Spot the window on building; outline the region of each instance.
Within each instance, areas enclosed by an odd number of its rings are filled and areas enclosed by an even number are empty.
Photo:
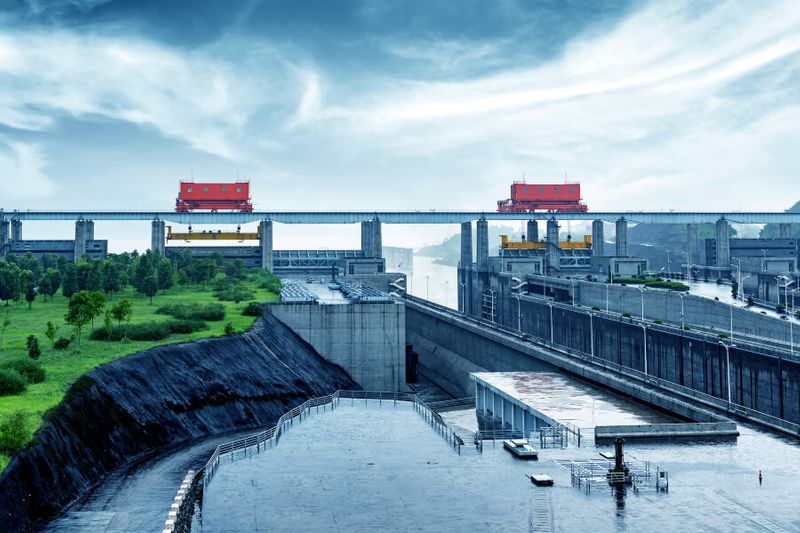
[[[187,190],[188,193],[192,193],[193,192],[193,188],[192,187],[188,187]]]
[[[528,193],[528,187],[524,187],[523,190],[524,193]]]
[[[570,187],[569,190],[570,193],[574,193],[575,192],[574,187]]]
[[[242,191],[242,187],[237,187],[236,190],[237,193],[241,193]]]
[[[560,188],[558,187],[554,187],[554,191],[555,193],[559,193],[560,192]]]
[[[208,187],[204,187],[203,190],[203,192],[207,193],[209,192],[209,188]]]
[[[507,265],[507,272],[512,272],[512,264],[509,262]]]
[[[221,188],[221,192],[225,193],[226,191],[227,193],[227,188],[226,186],[222,186]]]
[[[543,192],[543,188],[542,187],[538,187],[538,192],[541,193]]]

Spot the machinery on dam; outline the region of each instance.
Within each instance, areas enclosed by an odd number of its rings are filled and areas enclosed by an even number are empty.
[[[175,207],[175,212],[188,212],[198,210],[208,210],[215,212],[222,210],[249,212],[254,211],[249,191],[249,182],[215,183],[199,183],[191,181],[180,181],[180,188]]]
[[[562,184],[530,184],[523,181],[516,181],[511,186],[510,199],[497,201],[498,212],[505,213],[525,213],[538,211],[553,212],[588,212],[588,206],[582,202],[579,182],[566,182]]]

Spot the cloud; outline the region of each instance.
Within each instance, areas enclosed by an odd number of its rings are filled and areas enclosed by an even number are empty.
[[[40,146],[32,143],[25,143],[13,141],[6,142],[0,137],[0,195],[3,199],[5,205],[12,205],[8,202],[48,196],[55,191],[55,185],[47,176],[44,171],[46,159]]]

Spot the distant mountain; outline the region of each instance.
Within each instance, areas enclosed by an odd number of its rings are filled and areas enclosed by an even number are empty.
[[[455,266],[457,266],[460,259],[460,251],[461,241],[460,232],[445,239],[441,244],[425,246],[416,251],[415,254],[418,255],[438,258],[437,263]],[[500,235],[507,234],[511,240],[521,240],[521,233],[509,226],[489,226],[489,232],[490,255],[497,255],[499,249]],[[473,255],[474,253],[475,228],[473,226]]]
[[[779,238],[779,224],[766,224],[760,233],[760,238]],[[790,235],[794,238],[800,238],[800,224],[791,224],[791,231]],[[800,201],[785,211],[789,213],[800,213]]]

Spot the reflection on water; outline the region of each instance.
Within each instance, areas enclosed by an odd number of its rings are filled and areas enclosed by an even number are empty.
[[[408,278],[409,292],[415,296],[427,299],[436,303],[457,309],[457,268],[453,266],[436,264],[437,258],[414,255],[413,272],[406,272]]]

